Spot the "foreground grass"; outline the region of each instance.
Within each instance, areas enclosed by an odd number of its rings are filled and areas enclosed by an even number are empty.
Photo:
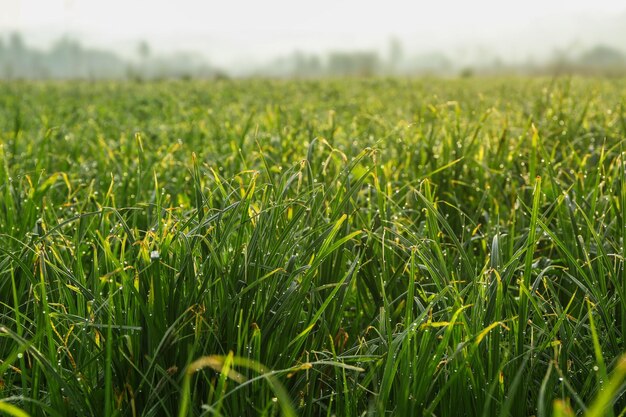
[[[318,82],[246,82],[128,84],[84,83],[0,84],[0,162],[0,412],[16,415],[118,415],[127,416],[246,415],[354,416],[369,415],[480,416],[623,415],[624,337],[626,333],[626,248],[625,81],[590,80],[513,80],[447,81],[345,80]]]

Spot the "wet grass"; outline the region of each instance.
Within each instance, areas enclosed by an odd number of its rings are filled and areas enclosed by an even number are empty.
[[[410,415],[439,416],[623,416],[624,336],[626,332],[626,248],[625,81],[588,79],[388,80],[167,82],[159,83],[13,83],[0,85],[0,397],[0,411],[10,415],[93,416],[281,415],[315,416]]]

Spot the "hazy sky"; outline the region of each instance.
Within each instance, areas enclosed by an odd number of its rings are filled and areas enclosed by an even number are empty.
[[[80,36],[99,45],[119,46],[125,41],[147,39],[155,49],[171,49],[177,46],[223,55],[222,59],[248,55],[253,57],[295,48],[318,50],[339,46],[364,47],[395,35],[423,47],[431,44],[448,46],[468,40],[497,42],[500,35],[522,33],[536,24],[557,21],[562,17],[593,15],[602,17],[626,12],[625,0],[513,0],[463,0],[423,1],[395,0],[377,1],[355,0],[320,0],[307,2],[290,0],[173,0],[0,0],[0,31],[17,30],[39,36],[39,42],[47,35],[68,33]]]

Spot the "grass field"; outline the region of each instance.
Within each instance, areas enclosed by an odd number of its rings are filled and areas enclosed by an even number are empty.
[[[616,416],[625,414],[626,267],[626,153],[626,80],[574,79],[246,81],[131,83],[0,83],[0,411],[15,416],[253,416]]]

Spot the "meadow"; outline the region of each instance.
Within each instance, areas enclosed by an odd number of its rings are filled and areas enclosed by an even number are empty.
[[[626,79],[501,78],[448,80],[354,79],[311,81],[245,80],[134,82],[7,82],[0,85],[0,414],[15,416],[538,416],[625,416],[626,254]]]

